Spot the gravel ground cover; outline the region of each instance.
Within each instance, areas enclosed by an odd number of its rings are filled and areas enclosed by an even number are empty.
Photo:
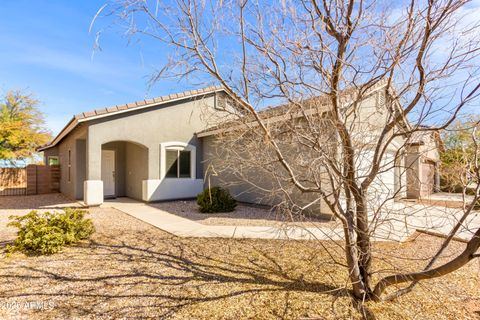
[[[265,207],[250,205],[239,203],[233,212],[208,214],[200,213],[195,200],[188,200],[186,201],[169,201],[153,203],[150,205],[173,214],[192,220],[205,225],[248,226],[258,226],[277,227],[285,224],[302,226],[306,227],[319,226],[325,227],[330,226],[333,228],[338,225],[338,221],[334,221],[325,217],[300,216],[290,217],[278,214],[275,211]]]
[[[480,261],[474,261],[462,269],[443,278],[424,282],[413,292],[397,301],[381,304],[368,302],[360,312],[350,298],[346,271],[330,263],[324,248],[338,248],[334,242],[192,238],[178,238],[113,209],[92,207],[90,216],[98,230],[91,239],[56,255],[29,257],[19,254],[7,257],[0,255],[0,319],[114,319],[121,318],[218,319],[360,319],[364,316],[371,319],[478,319],[480,312]],[[440,243],[438,238],[419,234],[414,241],[401,244],[375,243],[376,277],[393,268],[412,269],[424,265],[424,261]],[[2,224],[0,228],[0,241],[3,245],[13,239],[13,233]],[[3,197],[0,214],[2,223],[13,210],[6,207]],[[449,250],[449,255],[459,252],[465,244],[455,242]],[[339,252],[335,255],[339,262],[343,262],[343,254]],[[414,254],[416,258],[411,260],[399,259]],[[33,208],[39,207],[42,201],[37,198]],[[24,205],[16,212],[28,212]],[[13,205],[22,203],[12,200]]]

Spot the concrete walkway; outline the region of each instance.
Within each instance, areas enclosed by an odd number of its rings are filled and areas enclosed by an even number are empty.
[[[343,231],[341,227],[333,229],[326,226],[310,227],[286,226],[278,227],[243,226],[218,226],[206,225],[178,216],[129,198],[119,198],[112,200],[108,200],[101,206],[114,208],[174,235],[184,237],[210,237],[233,238],[269,239],[322,240],[343,240]],[[382,223],[374,227],[372,241],[403,241],[409,238],[415,231],[420,230],[442,234],[447,234],[459,219],[462,213],[459,209],[411,204],[398,202],[379,213],[379,219]],[[469,240],[476,229],[480,227],[480,212],[474,212],[467,220],[457,235],[458,238]]]
[[[269,239],[324,240],[338,240],[342,239],[342,229],[331,229],[312,227],[307,228],[294,226],[276,227],[246,226],[218,226],[204,225],[194,221],[184,218],[178,216],[129,198],[118,198],[113,200],[106,200],[101,207],[110,207],[116,209],[165,231],[181,237],[209,237],[232,238]]]

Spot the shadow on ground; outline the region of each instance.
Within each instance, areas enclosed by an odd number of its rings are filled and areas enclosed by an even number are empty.
[[[0,297],[9,301],[46,301],[55,307],[41,310],[17,310],[11,315],[34,315],[38,318],[65,317],[170,317],[207,319],[216,318],[264,318],[287,319],[295,318],[316,319],[322,314],[345,313],[344,306],[353,306],[349,293],[342,284],[336,283],[339,268],[325,262],[315,252],[314,246],[294,241],[281,247],[278,241],[249,241],[222,239],[181,239],[148,227],[146,229],[127,232],[111,230],[107,233],[99,232],[91,241],[52,256],[32,257],[15,256],[4,260],[2,266]],[[365,309],[369,319],[374,319],[374,315]]]

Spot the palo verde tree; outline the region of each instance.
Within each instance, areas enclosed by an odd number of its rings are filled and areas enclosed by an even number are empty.
[[[460,267],[475,257],[480,244],[480,229],[474,233],[464,252],[457,258],[439,266],[433,265],[460,226],[453,226],[452,234],[424,269],[413,273],[397,271],[380,279],[373,279],[372,237],[377,226],[388,220],[388,213],[382,213],[383,203],[372,205],[369,197],[380,175],[398,162],[399,152],[392,155],[389,150],[399,140],[406,144],[414,132],[444,129],[478,96],[480,86],[474,65],[480,48],[477,21],[469,14],[469,0],[411,1],[393,4],[388,1],[337,0],[331,1],[306,0],[292,1],[230,0],[218,1],[182,0],[168,1],[129,0],[108,2],[97,14],[115,15],[132,37],[150,37],[158,42],[159,48],[171,52],[171,57],[154,76],[154,81],[166,77],[194,77],[220,83],[232,99],[231,103],[238,111],[238,126],[233,137],[242,137],[245,150],[227,158],[251,164],[251,170],[266,165],[284,192],[286,202],[295,202],[288,194],[296,192],[306,195],[313,202],[322,200],[343,226],[343,250],[346,263],[339,264],[347,269],[353,294],[358,299],[390,299],[408,291],[419,281],[443,275]],[[364,103],[379,86],[383,87],[386,111],[381,122],[371,117],[382,111],[369,110],[365,121]],[[282,120],[273,126],[271,116],[261,109],[270,103],[285,105],[273,115]],[[405,282],[411,283],[407,289],[384,295],[385,288]],[[287,144],[301,146],[294,152],[288,152]],[[471,206],[465,206],[462,216],[471,214]],[[244,166],[227,166],[232,170],[245,170]],[[249,176],[236,172],[247,180]]]
[[[44,129],[44,121],[43,116],[38,107],[39,102],[30,95],[17,91],[8,91],[0,102],[0,160],[8,161],[23,160],[32,157],[35,153],[38,146],[47,142],[50,138],[50,133]]]

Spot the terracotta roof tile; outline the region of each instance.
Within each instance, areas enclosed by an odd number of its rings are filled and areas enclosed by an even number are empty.
[[[126,104],[126,106],[128,109],[133,108],[137,106],[135,102],[130,103]]]
[[[108,107],[107,110],[108,113],[114,112],[118,110],[117,107],[118,106],[114,106],[112,107]]]
[[[88,111],[83,113],[84,118],[92,117],[96,115],[95,111]]]
[[[96,115],[99,115],[107,113],[107,109],[106,108],[102,108],[100,109],[96,109],[95,111]]]

